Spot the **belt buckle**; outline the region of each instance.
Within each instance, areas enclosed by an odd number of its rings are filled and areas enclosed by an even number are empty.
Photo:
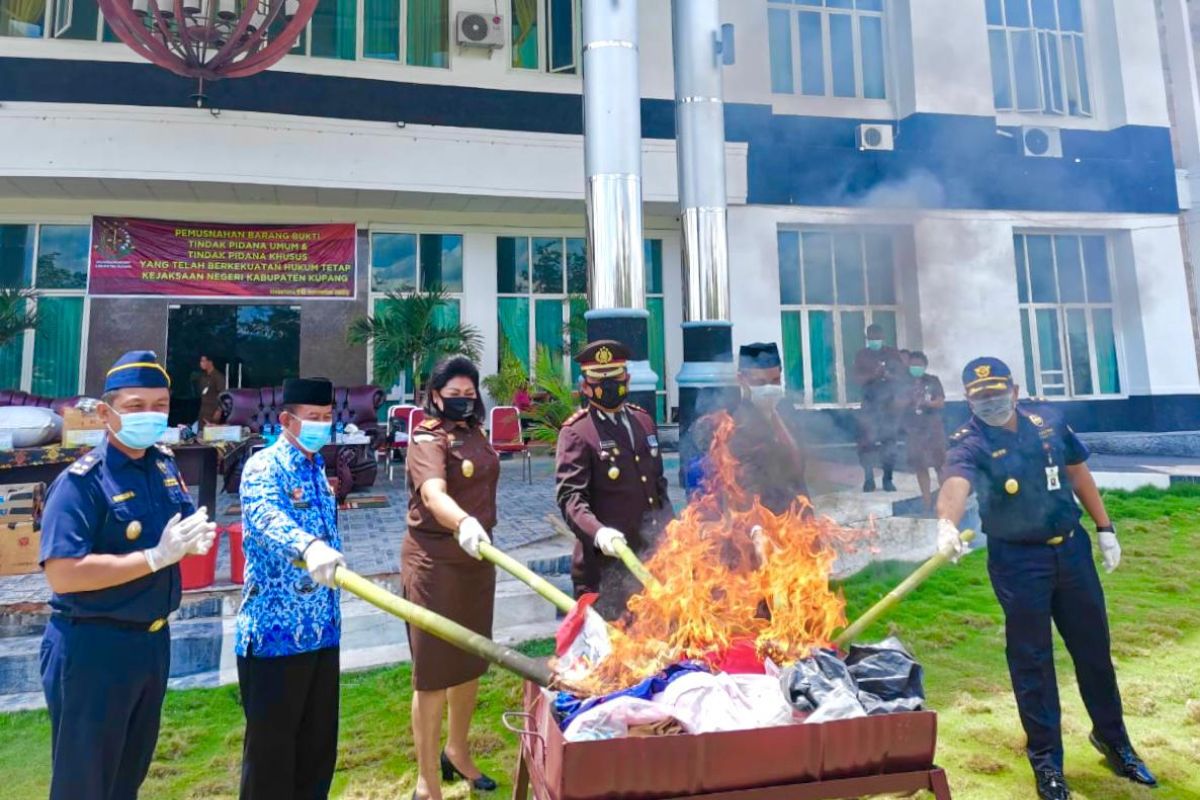
[[[1052,546],[1057,546],[1062,544],[1064,540],[1064,537],[1060,535],[1047,540],[1045,544]]]
[[[167,620],[164,618],[158,618],[148,625],[148,632],[152,633],[156,633],[162,629],[167,624]]]

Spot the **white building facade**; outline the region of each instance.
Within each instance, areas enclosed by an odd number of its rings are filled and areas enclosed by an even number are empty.
[[[483,372],[495,371],[504,346],[528,363],[542,345],[565,361],[573,346],[568,322],[586,306],[578,0],[324,0],[296,51],[263,75],[209,85],[206,108],[193,107],[193,84],[143,62],[109,35],[86,0],[0,0],[0,284],[31,289],[43,320],[0,354],[0,385],[43,394],[94,392],[113,356],[130,347],[149,347],[189,364],[198,344],[181,333],[187,320],[266,318],[299,330],[296,346],[273,351],[285,368],[353,385],[370,381],[370,353],[345,343],[345,328],[395,290],[441,282],[453,297],[451,312],[484,334]],[[723,0],[722,20],[736,26],[737,62],[725,70],[731,295],[735,342],[778,341],[785,352],[787,382],[798,403],[814,409],[851,409],[858,396],[846,372],[868,323],[881,323],[898,347],[925,351],[953,399],[960,396],[958,374],[970,358],[987,353],[1007,360],[1028,392],[1068,404],[1079,429],[1158,431],[1200,429],[1193,287],[1186,255],[1156,0]],[[357,298],[289,303],[87,296],[88,233],[93,215],[213,222],[289,223],[353,222],[360,232]],[[680,363],[682,314],[669,1],[643,0],[640,11],[644,194],[652,366],[660,375],[660,416],[670,418]],[[456,17],[465,10],[502,18],[504,46],[484,51],[456,45]],[[212,337],[203,347],[222,347],[264,381],[278,377]]]

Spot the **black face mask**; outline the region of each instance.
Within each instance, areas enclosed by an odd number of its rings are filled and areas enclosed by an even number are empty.
[[[473,420],[475,413],[476,399],[465,397],[442,397],[442,414],[447,420],[458,422],[469,422]]]
[[[589,384],[593,391],[592,401],[597,405],[606,410],[616,410],[625,402],[627,391],[626,380],[611,378],[605,378],[598,382]]]

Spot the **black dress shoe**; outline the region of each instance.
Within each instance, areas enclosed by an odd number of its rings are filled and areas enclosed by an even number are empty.
[[[882,483],[882,487],[885,492],[896,492],[897,490],[895,485],[890,478],[885,478]]]
[[[443,782],[452,782],[459,778],[467,779],[465,775],[452,763],[446,754],[442,751],[440,759]],[[497,783],[487,775],[481,774],[479,778],[469,779],[472,790],[484,792],[490,792],[497,789]]]
[[[1118,747],[1112,747],[1104,743],[1092,731],[1089,735],[1089,741],[1106,759],[1111,769],[1119,776],[1139,784],[1150,787],[1157,787],[1157,780],[1131,746],[1126,744]]]
[[[1062,772],[1051,768],[1044,768],[1035,770],[1039,800],[1070,800],[1071,794]]]
[[[874,492],[876,489],[876,485],[874,479],[869,479],[864,481],[862,489],[864,493]]]

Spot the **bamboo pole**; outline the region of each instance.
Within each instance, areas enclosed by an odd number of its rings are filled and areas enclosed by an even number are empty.
[[[658,585],[657,581],[637,557],[627,543],[617,542],[614,546],[617,556],[635,577],[645,586]]]
[[[347,568],[337,567],[334,580],[339,586],[369,603],[404,620],[419,629],[444,640],[465,651],[509,670],[544,687],[550,687],[555,677],[549,666],[497,643],[453,621],[389,592]]]
[[[949,546],[937,552],[884,597],[845,629],[833,642],[837,648],[842,649],[860,635],[875,622],[897,605],[901,599],[922,583],[938,569],[954,557],[955,551],[953,547]],[[966,530],[960,533],[960,541],[964,544],[970,543],[975,537],[975,531]]]
[[[561,611],[568,614],[575,608],[575,600],[519,562],[489,543],[480,543],[480,556],[519,579]]]

